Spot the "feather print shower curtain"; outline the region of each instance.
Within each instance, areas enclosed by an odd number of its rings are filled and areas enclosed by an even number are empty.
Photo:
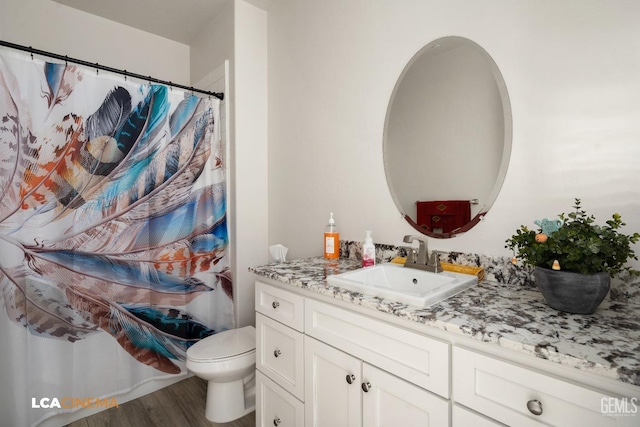
[[[149,380],[185,374],[186,348],[206,336],[234,327],[232,284],[228,262],[224,172],[220,154],[219,100],[200,98],[159,85],[141,84],[69,65],[47,63],[19,54],[3,52],[0,58],[0,302],[0,412],[3,425],[34,425],[60,412],[81,409],[81,399],[101,399],[100,404]]]

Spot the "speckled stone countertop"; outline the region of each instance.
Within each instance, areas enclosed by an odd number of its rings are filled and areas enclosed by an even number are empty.
[[[326,276],[360,268],[359,261],[352,259],[330,261],[317,257],[253,267],[248,269],[255,274],[319,294],[367,307],[421,324],[525,353],[560,364],[584,370],[640,387],[640,306],[605,300],[593,315],[575,315],[557,311],[547,306],[540,292],[529,286],[518,286],[486,280],[460,294],[427,308],[420,308],[331,286],[326,281]]]

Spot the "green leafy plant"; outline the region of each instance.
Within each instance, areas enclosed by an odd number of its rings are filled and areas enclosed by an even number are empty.
[[[558,260],[561,270],[584,274],[592,274],[600,272],[607,272],[612,276],[625,271],[639,276],[640,272],[624,265],[631,259],[638,260],[631,245],[636,243],[640,238],[640,233],[625,235],[617,230],[626,225],[622,220],[620,215],[616,213],[602,226],[595,223],[595,217],[586,213],[581,206],[581,200],[576,198],[574,206],[575,211],[566,215],[563,213],[558,216],[564,223],[559,229],[548,236],[522,225],[511,238],[506,240],[506,247],[513,250],[517,258],[521,259],[525,265],[552,268],[554,261]]]

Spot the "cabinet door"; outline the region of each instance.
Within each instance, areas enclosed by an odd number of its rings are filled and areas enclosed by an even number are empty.
[[[304,337],[305,356],[305,427],[361,427],[361,400],[362,396],[361,385],[361,361],[356,358],[307,336]]]
[[[369,364],[363,362],[363,427],[395,426],[410,427],[449,426],[449,402],[415,385],[401,379]]]
[[[295,398],[258,370],[256,373],[256,427],[304,427],[304,404]]]
[[[471,426],[476,427],[506,427],[506,425],[493,420],[456,404],[454,404],[452,410],[452,427],[467,427]]]

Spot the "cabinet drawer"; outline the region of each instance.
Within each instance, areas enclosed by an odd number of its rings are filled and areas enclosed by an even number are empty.
[[[256,426],[261,427],[303,427],[304,423],[304,404],[295,398],[259,371],[256,371]]]
[[[384,322],[313,300],[307,299],[305,303],[305,330],[307,334],[377,366],[397,376],[449,399],[449,344]]]
[[[621,396],[615,396],[576,384],[509,362],[460,347],[453,347],[453,396],[455,401],[505,424],[521,426],[559,426],[563,427],[578,426],[638,426],[638,416],[611,416],[603,413],[603,403],[618,399],[624,401]],[[628,407],[633,408],[632,399],[627,399],[629,403]],[[538,410],[542,410],[539,415],[534,415]],[[532,412],[527,406],[532,405]]]
[[[302,332],[304,320],[303,314],[304,308],[304,298],[300,296],[267,284],[257,281],[255,288],[255,310],[290,327]]]
[[[263,315],[256,313],[256,331],[257,341],[256,358],[257,368],[297,398],[303,401],[304,391],[303,338],[302,334],[275,321]]]

